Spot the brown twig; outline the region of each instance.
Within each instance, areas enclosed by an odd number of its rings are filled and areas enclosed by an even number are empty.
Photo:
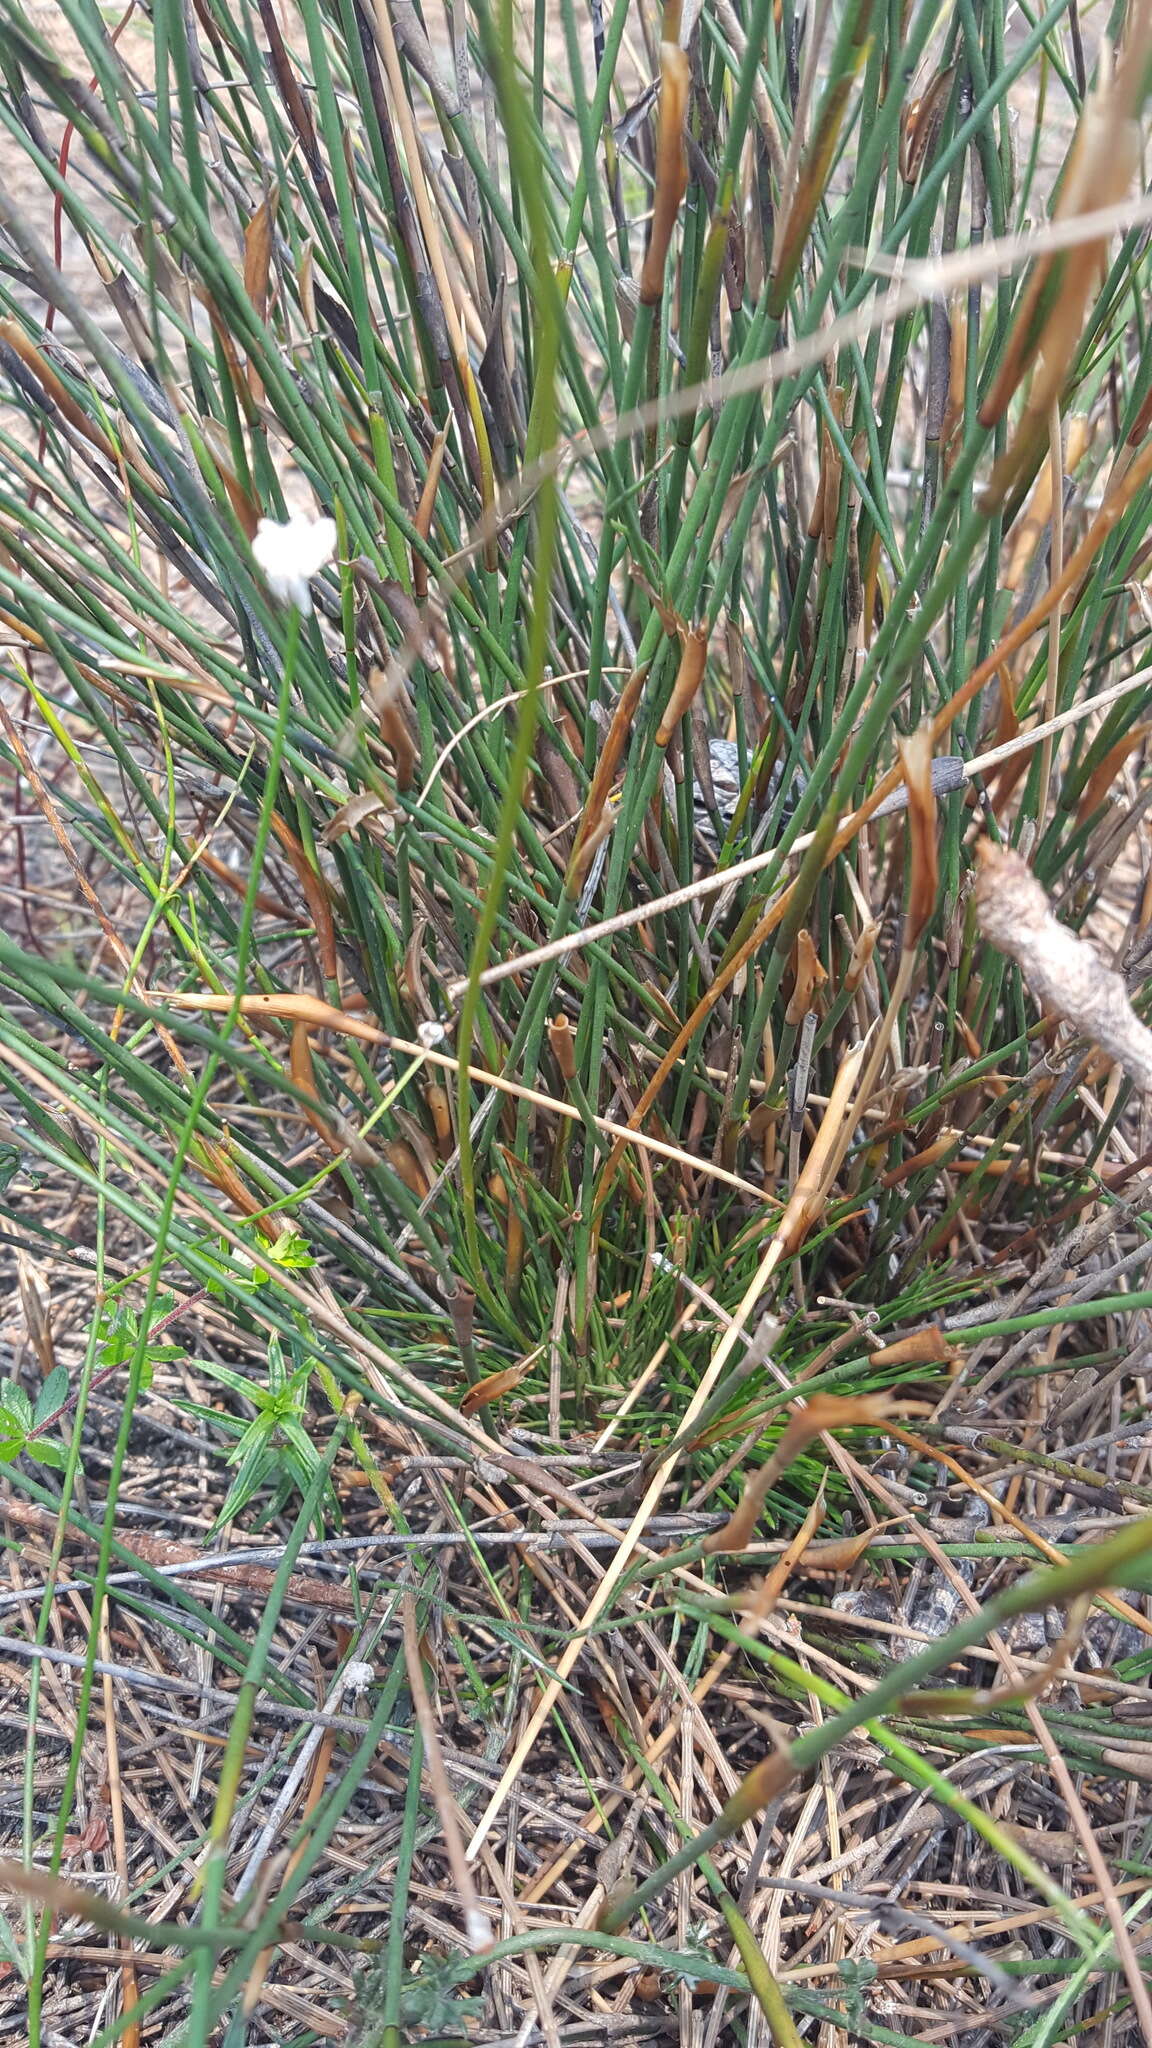
[[[1018,853],[981,838],[976,850],[981,864],[974,892],[977,914],[984,936],[998,949],[1016,960],[1032,992],[1046,1009],[1055,1013],[1119,1064],[1143,1092],[1152,1094],[1152,1034],[1133,1011],[1122,976],[1104,965],[1089,942],[1077,936],[1054,917],[1044,889]]]

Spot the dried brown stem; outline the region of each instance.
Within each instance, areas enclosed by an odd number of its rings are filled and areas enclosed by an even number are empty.
[[[1152,1033],[1134,1013],[1122,976],[1102,962],[1090,943],[1063,926],[1053,915],[1045,891],[1019,854],[983,838],[976,847],[981,866],[976,882],[975,902],[981,929],[991,944],[1017,961],[1030,988],[1042,1005],[1094,1042],[1147,1093],[1152,1093]]]

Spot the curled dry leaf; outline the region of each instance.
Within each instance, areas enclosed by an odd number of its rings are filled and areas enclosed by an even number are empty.
[[[1065,928],[1053,915],[1045,891],[1019,854],[984,839],[976,845],[980,866],[975,889],[975,904],[981,929],[991,944],[1017,961],[1029,987],[1041,1004],[1095,1043],[1147,1093],[1152,1093],[1152,1034],[1133,1011],[1122,976],[1102,963],[1091,944]]]
[[[871,1353],[871,1364],[888,1367],[910,1363],[924,1363],[947,1364],[955,1362],[960,1355],[937,1325],[931,1324]]]
[[[813,1395],[806,1406],[794,1412],[772,1455],[748,1480],[739,1506],[724,1527],[708,1536],[703,1547],[707,1553],[744,1550],[752,1538],[768,1492],[774,1481],[815,1438],[828,1430],[882,1423],[893,1411],[893,1404],[886,1394],[860,1396]]]
[[[486,1406],[500,1399],[518,1386],[535,1361],[538,1353],[533,1354],[514,1365],[488,1375],[474,1384],[464,1396],[461,1405],[461,1412],[469,1416]]]
[[[1076,808],[1076,821],[1078,826],[1085,824],[1104,802],[1116,778],[1130,754],[1145,744],[1152,729],[1152,722],[1144,722],[1130,727],[1108,751],[1089,776]]]
[[[301,1092],[300,1109],[307,1122],[336,1156],[347,1154],[357,1166],[375,1168],[380,1163],[375,1150],[358,1132],[348,1119],[333,1107],[323,1104],[316,1092],[314,1068],[307,1025],[303,1020],[297,1020],[293,1028],[290,1052],[290,1069],[292,1080]]]
[[[641,275],[640,302],[647,305],[658,305],[663,293],[666,256],[687,185],[687,160],[685,139],[691,80],[690,63],[684,50],[674,43],[662,42],[660,51],[661,81],[657,140],[655,193],[648,246]]]
[[[957,68],[953,65],[936,73],[923,92],[912,103],[903,120],[899,157],[901,175],[906,185],[915,185],[938,139]]]
[[[908,796],[908,828],[910,844],[910,858],[903,943],[906,952],[915,948],[932,917],[938,891],[938,863],[935,789],[933,780],[932,737],[930,726],[923,726],[899,743]]]
[[[691,707],[703,682],[708,650],[708,626],[690,627],[683,622],[677,622],[681,643],[681,659],[671,694],[656,734],[656,746],[667,747],[681,719]]]
[[[629,736],[649,669],[645,664],[632,671],[623,688],[599,757],[576,835],[565,884],[569,896],[577,896],[595,850],[605,835],[602,827],[605,816],[611,821],[608,800],[617,769]]]
[[[1029,1855],[1049,1868],[1058,1870],[1065,1864],[1076,1863],[1083,1853],[1083,1845],[1073,1830],[1043,1830],[1022,1825],[1006,1819],[998,1822],[1001,1831]],[[1106,1759],[1109,1752],[1103,1752]]]
[[[798,932],[793,958],[794,978],[793,990],[786,1012],[786,1022],[791,1025],[799,1025],[812,1007],[817,992],[828,980],[827,972],[819,958],[811,935],[806,927]]]
[[[878,921],[870,921],[861,931],[854,942],[848,965],[845,971],[843,987],[846,994],[852,994],[860,985],[869,967],[879,935],[880,927]]]
[[[863,1530],[859,1535],[810,1545],[804,1556],[804,1571],[837,1575],[852,1569],[886,1530],[894,1524],[890,1519]]]
[[[375,838],[383,842],[392,839],[394,827],[394,814],[383,796],[371,789],[357,793],[341,806],[326,823],[320,835],[322,844],[330,845],[363,827]]]
[[[775,1232],[773,1271],[783,1258],[794,1254],[809,1231],[820,1218],[858,1121],[852,1114],[853,1092],[866,1056],[867,1044],[862,1041],[849,1048],[840,1064],[822,1121]]]

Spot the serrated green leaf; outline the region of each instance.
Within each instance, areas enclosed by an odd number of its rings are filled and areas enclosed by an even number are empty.
[[[0,1462],[10,1462],[22,1452],[28,1439],[28,1431],[19,1418],[9,1407],[4,1406],[0,1408]]]
[[[11,1415],[26,1435],[34,1426],[32,1405],[24,1389],[11,1380],[0,1381],[0,1402],[3,1406],[4,1411]]]
[[[69,1385],[69,1377],[66,1367],[57,1365],[49,1374],[42,1384],[34,1409],[34,1423],[37,1427],[61,1409],[67,1397]]]
[[[57,1470],[63,1470],[67,1463],[67,1449],[63,1444],[51,1439],[36,1438],[29,1441],[27,1447],[29,1455],[37,1462]]]

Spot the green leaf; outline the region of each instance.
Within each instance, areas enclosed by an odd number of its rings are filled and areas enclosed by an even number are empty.
[[[249,1425],[236,1418],[203,1404],[197,1403],[181,1398],[173,1398],[172,1405],[181,1412],[197,1419],[212,1427],[221,1429],[227,1434],[239,1437]]]
[[[307,1241],[298,1231],[288,1231],[273,1246],[265,1248],[264,1256],[272,1265],[284,1270],[303,1270],[313,1267],[316,1262],[310,1251]]]
[[[136,1313],[128,1302],[117,1296],[112,1296],[105,1302],[98,1324],[97,1366],[101,1371],[126,1363],[133,1356],[138,1342],[139,1328]]]
[[[281,1424],[282,1433],[287,1443],[295,1453],[304,1471],[309,1477],[320,1461],[320,1455],[313,1443],[299,1423],[293,1421]]]
[[[26,1435],[34,1426],[32,1405],[23,1388],[8,1379],[0,1382],[0,1402],[24,1430]]]
[[[245,1425],[238,1443],[228,1454],[228,1462],[241,1465],[248,1457],[253,1447],[270,1447],[275,1427],[275,1418],[267,1414],[261,1414]]]
[[[27,1449],[30,1456],[37,1462],[57,1470],[63,1470],[67,1463],[67,1449],[63,1444],[51,1439],[43,1438],[34,1438],[27,1443]]]
[[[12,1462],[23,1450],[28,1440],[28,1431],[9,1407],[0,1407],[0,1462]]]
[[[57,1365],[49,1374],[42,1385],[34,1408],[34,1424],[38,1427],[61,1409],[67,1397],[69,1384],[69,1377],[66,1367]]]
[[[236,1474],[227,1496],[213,1525],[212,1534],[216,1534],[236,1517],[275,1472],[277,1459],[267,1444],[256,1443]]]
[[[240,1396],[259,1404],[262,1398],[267,1399],[266,1391],[256,1383],[226,1366],[215,1361],[205,1359],[198,1361],[199,1370]]]

